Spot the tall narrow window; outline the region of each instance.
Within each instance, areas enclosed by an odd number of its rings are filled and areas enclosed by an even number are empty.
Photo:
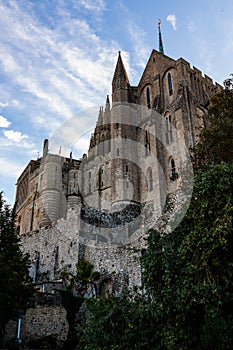
[[[150,155],[150,136],[148,131],[146,129],[145,136],[145,155],[148,156]]]
[[[166,143],[169,144],[169,128],[168,119],[166,116]]]
[[[175,162],[173,158],[171,160],[171,174],[174,175],[176,173]]]
[[[170,114],[169,116],[169,136],[170,142],[173,142],[173,131],[172,122],[172,118]]]
[[[169,72],[167,77],[168,79],[168,84],[169,94],[170,96],[173,95],[172,79],[172,78],[170,73]]]
[[[171,175],[170,179],[173,181],[177,180],[178,176],[178,174],[176,170],[176,167],[174,159],[172,157],[171,162]]]
[[[148,169],[149,183],[149,191],[152,191],[153,189],[153,178],[152,169],[150,168]]]
[[[103,185],[103,180],[102,182],[103,178],[103,168],[101,167],[98,172],[98,189],[101,190],[101,188]]]
[[[151,107],[151,100],[150,93],[150,89],[148,86],[146,90],[147,102],[147,106],[149,110]]]
[[[102,134],[101,138],[102,142],[101,140],[102,144],[102,155],[105,156],[105,134]]]

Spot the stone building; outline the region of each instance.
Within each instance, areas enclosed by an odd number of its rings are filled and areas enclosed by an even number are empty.
[[[119,290],[124,286],[132,286],[141,283],[141,267],[138,259],[145,244],[143,239],[149,227],[155,227],[166,210],[167,198],[173,198],[181,212],[187,196],[187,188],[192,191],[192,172],[190,160],[190,148],[197,142],[200,131],[207,121],[207,108],[210,96],[222,88],[182,58],[176,60],[164,55],[160,32],[160,51],[152,50],[144,71],[137,86],[131,86],[119,51],[112,83],[112,100],[107,96],[105,108],[101,107],[94,132],[91,137],[88,154],[84,154],[81,161],[49,153],[49,141],[45,139],[43,156],[36,160],[31,160],[19,178],[17,184],[16,204],[17,212],[17,226],[23,242],[23,249],[29,253],[32,261],[31,274],[35,281],[46,279],[51,280],[58,278],[61,270],[67,269],[74,272],[79,255],[85,256],[101,273],[100,290],[107,289],[111,292]]]

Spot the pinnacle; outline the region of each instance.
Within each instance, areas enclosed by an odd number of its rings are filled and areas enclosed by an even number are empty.
[[[129,81],[127,73],[122,60],[121,55],[121,51],[117,52],[119,53],[118,60],[116,66],[114,75],[113,80],[119,79],[129,84]]]

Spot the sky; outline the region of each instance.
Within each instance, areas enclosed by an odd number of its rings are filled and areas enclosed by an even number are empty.
[[[111,95],[111,83],[119,51],[121,51],[123,60],[126,67],[131,85],[137,85],[152,50],[159,48],[157,24],[160,18],[162,22],[161,27],[165,54],[175,59],[182,57],[220,84],[233,72],[232,60],[233,54],[233,0],[227,0],[120,0],[0,0],[0,175],[0,189],[10,204],[14,203],[17,178],[31,159],[36,159],[41,156],[43,140],[58,138],[62,134],[68,139],[65,145],[57,143],[51,151],[68,157],[71,149],[75,158],[79,158],[87,151],[89,137],[95,126],[99,107],[105,105],[106,95]],[[73,133],[66,127],[70,120],[75,120]]]

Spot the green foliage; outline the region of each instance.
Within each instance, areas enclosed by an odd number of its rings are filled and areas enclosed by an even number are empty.
[[[30,281],[28,274],[29,261],[27,256],[23,255],[21,251],[14,223],[15,216],[14,212],[4,201],[2,193],[0,193],[0,327],[1,331],[0,336],[1,337],[5,326],[9,320],[17,317],[20,309],[24,309],[27,304],[29,298],[32,294],[33,290],[29,283]]]
[[[76,265],[76,278],[75,276],[76,281],[86,283],[91,283],[93,279],[94,280],[98,280],[100,276],[100,273],[96,271],[93,271],[93,265],[88,261],[84,258],[80,257],[78,258],[78,262]]]
[[[208,109],[208,117],[209,115],[208,127],[203,129],[201,135],[201,139],[195,150],[196,158],[196,165],[204,167],[203,166],[207,163],[211,162],[216,164],[223,161],[227,162],[232,161],[233,157],[233,147],[232,149],[233,141],[233,91],[232,87],[233,85],[233,81],[231,77],[230,79],[226,79],[229,81],[228,88],[224,89],[217,94],[213,95],[210,101],[210,105]]]
[[[98,281],[100,277],[100,272],[96,271],[93,271],[91,275],[91,279],[94,281]]]
[[[99,349],[106,350],[111,350],[153,349],[157,340],[152,326],[153,322],[153,311],[150,307],[149,303],[143,298],[138,295],[132,300],[130,294],[126,293],[118,297],[111,296],[107,298],[90,299],[86,301],[87,307],[91,312],[91,316],[87,323],[83,329],[78,349],[87,350],[95,350]]]
[[[145,283],[152,296],[152,304],[156,314],[156,329],[161,338],[161,349],[231,349],[233,344],[233,316],[231,312],[233,308],[233,274],[232,269],[233,263],[232,252],[233,246],[232,225],[233,203],[232,192],[233,162],[214,165],[209,165],[205,172],[197,171],[195,177],[195,183],[193,197],[186,217],[177,229],[168,234],[151,230],[148,241],[148,248],[144,257],[145,277]]]

